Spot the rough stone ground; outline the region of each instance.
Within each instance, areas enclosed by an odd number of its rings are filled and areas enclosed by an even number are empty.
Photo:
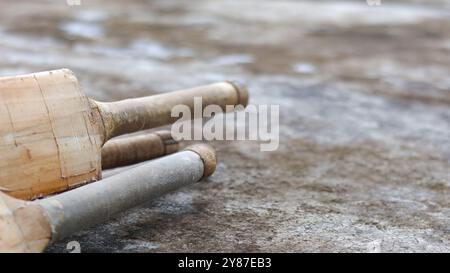
[[[258,142],[216,142],[220,161],[216,174],[206,183],[201,183],[141,206],[104,224],[82,232],[50,248],[51,252],[64,252],[67,241],[78,240],[85,252],[162,252],[179,251],[236,252],[354,252],[358,251],[409,252],[449,252],[450,245],[450,1],[387,1],[378,7],[368,7],[364,1],[269,1],[265,0],[205,1],[160,0],[156,1],[83,1],[80,7],[69,7],[62,1],[25,1],[1,0],[0,5],[0,76],[66,67],[75,71],[90,96],[100,100],[112,100],[174,90],[226,79],[236,79],[248,83],[251,91],[251,104],[280,104],[280,148],[274,152],[260,152]]]

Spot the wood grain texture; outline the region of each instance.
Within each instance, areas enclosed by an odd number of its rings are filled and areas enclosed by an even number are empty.
[[[29,253],[42,252],[51,240],[51,227],[47,215],[41,206],[32,202],[27,202],[15,199],[0,192],[0,253],[10,252],[11,253]]]
[[[204,106],[213,104],[225,109],[227,105],[247,104],[248,98],[247,90],[229,82],[224,82],[158,95],[115,102],[103,103],[88,99],[71,71],[66,69],[51,71],[20,76],[0,78],[0,190],[18,198],[30,200],[71,189],[101,179],[101,148],[106,141],[116,136],[170,124],[178,119],[171,116],[171,111],[174,106],[182,104],[194,109],[194,97],[202,97]]]
[[[94,115],[89,101],[80,88],[77,80],[69,70],[59,70],[16,77],[0,78],[0,154],[2,158],[0,162],[0,177],[1,185],[10,195],[24,199],[31,199],[57,192],[86,183],[100,179],[100,155],[101,139],[98,119]]]
[[[179,118],[177,117],[172,117],[171,112],[174,106],[181,105],[188,106],[193,113],[194,105],[194,98],[201,98],[203,110],[207,105],[218,105],[226,112],[226,106],[229,105],[233,106],[238,105],[246,106],[248,102],[248,92],[246,88],[239,84],[228,82],[220,82],[212,84],[161,94],[146,97],[130,99],[110,103],[94,102],[98,105],[104,124],[106,140],[121,135],[135,132],[141,130],[149,129],[173,123]]]

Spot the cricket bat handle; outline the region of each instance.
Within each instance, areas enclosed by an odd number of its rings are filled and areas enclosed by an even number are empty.
[[[240,105],[246,106],[248,102],[248,92],[246,88],[238,84],[230,82],[220,82],[214,84],[183,90],[140,98],[121,100],[123,101],[105,103],[92,101],[97,105],[104,124],[105,134],[105,141],[117,136],[143,130],[170,124],[176,121],[180,117],[171,117],[172,108],[178,105],[186,105],[193,114],[194,106],[194,98],[198,97],[202,99],[202,107],[209,105],[219,105],[225,113],[227,104],[233,106]]]
[[[170,131],[165,130],[152,133],[142,134],[143,135],[132,136],[110,140],[101,149],[102,160],[101,161],[103,170],[126,166],[152,159],[177,152],[179,148],[179,143],[172,138]]]
[[[113,215],[134,207],[172,191],[197,182],[213,173],[216,165],[216,158],[214,149],[207,145],[195,145],[183,151],[154,160],[145,164],[105,179],[97,183],[94,183],[38,201],[48,216],[52,230],[52,240],[60,239],[84,228],[106,221]]]

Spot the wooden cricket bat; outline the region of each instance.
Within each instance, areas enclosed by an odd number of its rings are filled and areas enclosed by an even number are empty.
[[[71,235],[75,232],[108,220],[111,216],[117,214],[182,187],[193,184],[213,174],[216,168],[217,161],[214,149],[206,145],[194,145],[180,152],[157,159],[105,179],[101,182],[91,184],[43,199],[30,202],[17,199],[0,192],[0,253],[7,252],[41,252],[51,243]]]
[[[245,88],[230,82],[222,82],[210,85],[163,94],[114,102],[100,102],[87,98],[74,74],[70,70],[63,69],[54,71],[44,72],[20,76],[0,78],[0,188],[6,193],[17,198],[30,200],[66,190],[101,179],[101,148],[106,141],[116,136],[170,124],[178,119],[171,116],[171,109],[177,105],[185,105],[193,109],[194,105],[194,97],[202,97],[203,107],[212,104],[221,106],[226,112],[226,105],[247,105],[248,93]]]

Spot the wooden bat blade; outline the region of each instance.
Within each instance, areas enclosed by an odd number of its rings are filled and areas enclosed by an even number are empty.
[[[18,200],[0,192],[0,253],[29,253],[42,252],[50,241],[51,239],[51,227],[44,210],[39,206],[34,203]]]
[[[10,195],[23,199],[32,199],[100,179],[100,157],[101,139],[98,119],[94,115],[89,101],[82,91],[77,80],[71,71],[64,69],[60,70],[14,77],[0,78],[0,186],[9,190]]]

